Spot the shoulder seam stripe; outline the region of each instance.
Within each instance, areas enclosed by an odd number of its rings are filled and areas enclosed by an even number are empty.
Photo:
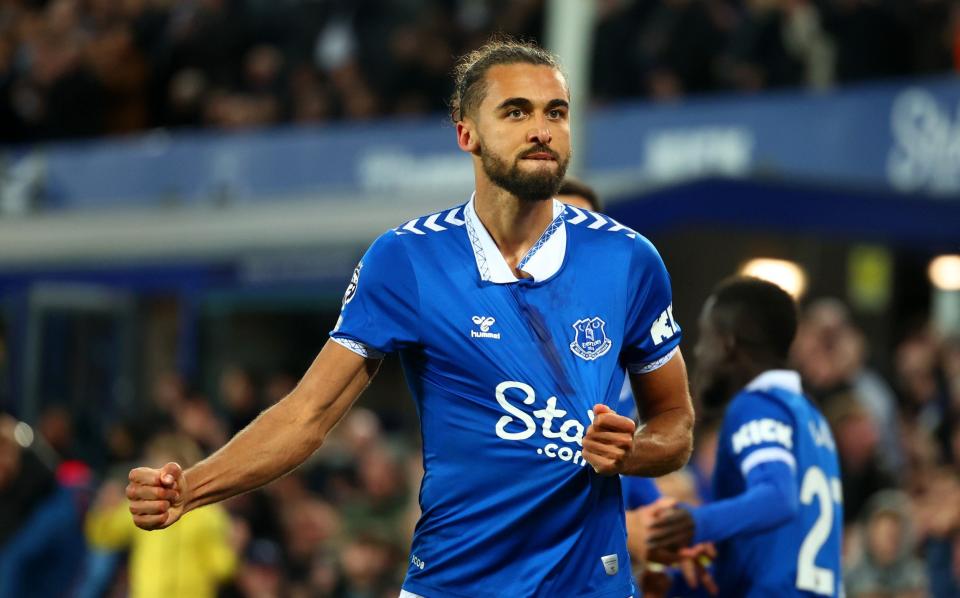
[[[407,231],[412,232],[419,235],[424,235],[426,233],[416,228],[419,218],[415,218],[407,222],[402,228]]]
[[[441,213],[436,213],[426,218],[423,226],[430,229],[434,231],[445,231],[447,227],[444,227],[436,223],[437,220]]]
[[[607,222],[606,219],[601,215],[597,213],[592,213],[593,217],[595,218],[595,222],[589,225],[588,228],[595,229],[599,229],[608,223]]]
[[[567,208],[573,211],[577,215],[573,218],[568,220],[571,224],[577,225],[588,219],[586,215],[583,211],[576,207],[568,204]]]
[[[464,220],[456,217],[457,212],[462,208],[456,207],[449,211],[444,219],[444,221],[455,226],[462,226],[466,223]]]
[[[637,235],[636,231],[607,216],[581,209],[571,205],[567,205],[566,208],[576,215],[572,218],[569,218],[565,221],[576,226],[592,218],[593,220],[587,227],[594,230],[599,230],[603,229],[607,232],[618,232],[622,231],[628,238],[635,239]],[[607,226],[608,224],[610,228],[603,228]]]
[[[403,235],[411,233],[419,235],[425,235],[429,233],[416,227],[419,225],[431,231],[438,232],[446,231],[449,227],[441,225],[438,221],[442,215],[444,216],[442,221],[453,226],[464,226],[465,220],[457,217],[457,213],[461,210],[462,206],[458,206],[445,212],[443,211],[424,217],[415,218],[392,230],[397,235]],[[419,223],[422,218],[422,224]]]

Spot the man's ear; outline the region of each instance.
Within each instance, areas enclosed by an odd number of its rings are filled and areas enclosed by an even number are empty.
[[[734,334],[730,332],[725,332],[721,334],[721,340],[723,351],[724,361],[733,361],[735,358],[737,353],[740,349],[740,344]]]
[[[456,126],[458,147],[463,151],[474,154],[477,153],[480,147],[479,139],[476,133],[474,125],[471,121],[465,119],[457,122]]]

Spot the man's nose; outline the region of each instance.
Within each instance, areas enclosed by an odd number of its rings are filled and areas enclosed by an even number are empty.
[[[538,143],[542,145],[549,145],[553,139],[549,128],[543,125],[540,125],[530,130],[528,133],[527,141],[531,143]]]

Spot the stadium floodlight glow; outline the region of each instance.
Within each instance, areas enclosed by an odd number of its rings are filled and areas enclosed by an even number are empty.
[[[960,255],[940,255],[931,260],[928,269],[929,280],[937,289],[945,291],[960,291]]]
[[[739,273],[743,275],[756,277],[773,283],[785,290],[795,299],[802,297],[807,288],[807,277],[803,268],[793,261],[769,258],[755,258],[748,261],[741,266]]]

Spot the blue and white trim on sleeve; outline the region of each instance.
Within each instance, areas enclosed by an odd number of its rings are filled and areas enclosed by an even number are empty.
[[[679,350],[679,347],[676,347],[662,357],[652,362],[644,364],[628,364],[627,367],[628,372],[635,374],[646,374],[655,371],[670,361]]]
[[[797,467],[795,458],[793,454],[785,448],[775,447],[769,447],[755,450],[745,458],[741,464],[741,471],[745,479],[753,468],[763,463],[776,462],[782,462],[788,464],[795,472]]]
[[[331,340],[362,357],[372,359],[383,359],[385,354],[362,343],[352,340],[335,336],[331,336]]]

